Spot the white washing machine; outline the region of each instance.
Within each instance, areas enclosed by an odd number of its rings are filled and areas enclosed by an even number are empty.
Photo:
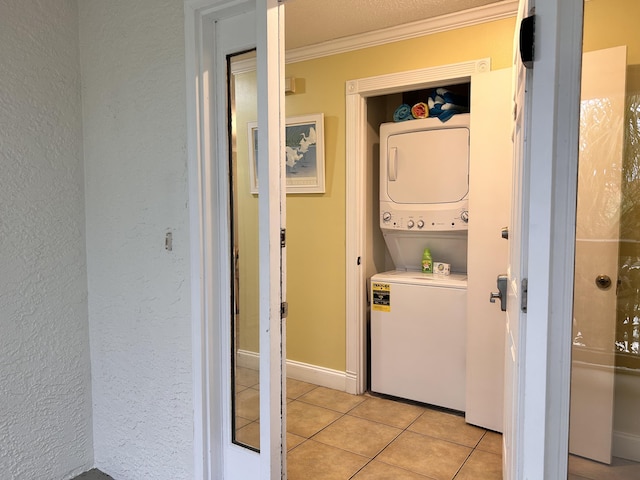
[[[443,276],[411,271],[392,271],[375,275],[371,279],[371,391],[377,392],[461,411],[465,411],[466,341],[466,276],[457,274]]]

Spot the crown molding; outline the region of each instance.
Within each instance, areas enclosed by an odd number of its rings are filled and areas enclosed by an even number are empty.
[[[256,70],[256,57],[247,58],[242,60],[235,60],[231,63],[230,70],[233,75],[241,74],[251,72]]]
[[[420,21],[413,22],[388,28],[342,38],[304,47],[287,50],[285,54],[286,63],[293,63],[352,51],[404,40],[499,20],[516,16],[519,2],[515,0],[507,0],[500,2]]]

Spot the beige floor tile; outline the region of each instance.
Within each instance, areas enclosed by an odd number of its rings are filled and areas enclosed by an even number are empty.
[[[455,480],[502,480],[502,463],[501,456],[493,453],[475,450],[464,464],[459,473],[455,476]]]
[[[293,379],[287,378],[286,383],[286,397],[291,399],[295,399],[316,388],[318,386],[309,383]]]
[[[398,428],[406,428],[420,415],[425,411],[425,408],[384,399],[370,397],[349,412],[349,415],[351,415],[382,423]]]
[[[581,476],[593,480],[632,480],[640,479],[640,463],[638,463],[623,459],[614,457],[611,465],[607,465],[589,460],[581,457],[569,455],[569,472],[574,475]]]
[[[349,394],[348,393],[323,387],[318,387],[305,394],[297,399],[301,401],[345,413],[364,401],[367,397]]]
[[[368,464],[359,472],[353,477],[353,480],[431,480],[430,477],[425,476],[397,467],[380,462],[374,460]]]
[[[405,431],[380,454],[376,459],[382,462],[400,467],[439,480],[452,480],[471,452],[471,448],[412,432]]]
[[[502,435],[498,433],[490,431],[487,431],[478,444],[477,449],[488,452],[497,454],[502,455]]]
[[[235,420],[235,425],[236,429],[239,429],[252,422],[251,420],[241,417],[236,415]]]
[[[400,434],[402,430],[379,423],[351,416],[345,415],[329,426],[314,436],[313,440],[368,457],[372,458],[384,448]]]
[[[259,449],[260,445],[260,424],[257,422],[253,422],[243,427],[238,429],[236,435],[235,440],[240,443],[250,446],[254,448]]]
[[[349,479],[368,462],[367,458],[326,445],[312,440],[308,440],[290,452],[287,458],[287,472],[289,480],[345,480]]]
[[[260,371],[243,367],[236,367],[235,376],[235,380],[237,384],[249,387],[259,385],[259,372]]]
[[[259,391],[252,388],[250,388],[236,394],[236,400],[235,411],[236,415],[253,421],[258,419],[260,411],[259,406]]]
[[[431,409],[427,409],[416,421],[412,423],[408,429],[415,432],[449,441],[470,447],[475,447],[483,436],[486,430],[465,423],[464,417],[453,414]]]
[[[236,383],[235,386],[235,393],[238,393],[244,390],[245,390],[250,387]],[[257,386],[256,387],[257,389]]]
[[[297,401],[287,404],[287,431],[306,438],[309,438],[339,418],[341,414],[331,410]]]
[[[289,432],[286,433],[287,451],[289,451],[296,447],[308,439],[305,438]]]

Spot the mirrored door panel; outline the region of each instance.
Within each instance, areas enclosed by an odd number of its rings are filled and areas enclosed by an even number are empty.
[[[258,451],[260,447],[259,331],[259,271],[257,167],[257,90],[255,64],[256,55],[254,50],[228,57],[229,79],[229,135],[230,153],[229,166],[231,229],[232,288],[233,292],[232,311],[232,373],[233,407],[232,438],[236,443]]]

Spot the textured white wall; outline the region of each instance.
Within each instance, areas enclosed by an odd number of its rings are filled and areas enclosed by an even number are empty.
[[[91,467],[93,462],[91,418],[91,398],[85,255],[80,79],[77,6],[75,0],[2,0],[0,7],[0,478],[13,480],[54,479],[68,478]]]
[[[93,412],[95,465],[118,480],[173,480],[193,478],[193,440],[188,237],[184,39],[183,0],[83,0],[79,3],[86,191],[88,286],[94,408]],[[164,236],[169,229],[173,234],[173,252],[164,251]]]

